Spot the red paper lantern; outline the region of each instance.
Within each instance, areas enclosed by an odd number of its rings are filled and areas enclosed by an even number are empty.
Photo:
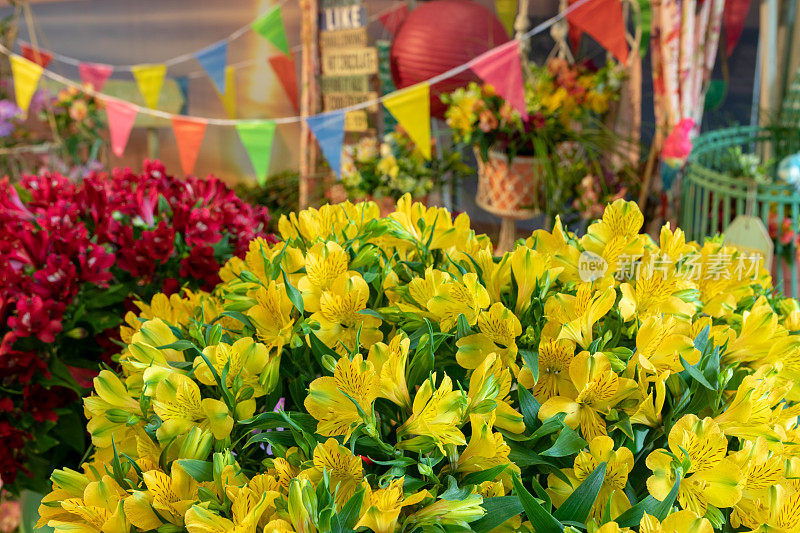
[[[398,30],[391,48],[391,67],[393,79],[397,88],[404,88],[428,79],[469,61],[479,55],[510,40],[502,24],[492,11],[481,5],[469,0],[435,0],[421,4],[410,12]],[[431,115],[442,118],[446,109],[439,96],[478,79],[470,69],[431,87]]]

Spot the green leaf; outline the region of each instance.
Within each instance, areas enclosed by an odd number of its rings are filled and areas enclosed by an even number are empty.
[[[545,510],[525,488],[522,483],[518,475],[513,475],[512,480],[515,488],[528,519],[531,523],[536,533],[562,533],[565,527],[555,517]]]
[[[249,317],[238,311],[226,311],[222,313],[221,312],[220,317],[229,317],[234,319],[240,322],[254,330],[256,330],[255,326],[252,323]]]
[[[188,340],[179,340],[172,343],[166,345],[155,347],[160,350],[169,349],[180,351],[186,350],[192,348],[196,348],[195,344]]]
[[[476,485],[488,481],[492,481],[506,469],[510,465],[506,464],[501,464],[488,469],[476,472],[473,472],[464,476],[461,482],[462,485]]]
[[[548,449],[540,453],[540,455],[554,457],[563,457],[575,454],[589,444],[579,436],[577,432],[568,426],[564,426],[558,436],[555,443]]]
[[[458,315],[457,324],[456,336],[456,340],[460,340],[460,339],[474,333],[470,326],[467,320],[465,315],[462,313]]]
[[[540,428],[539,428],[531,435],[530,440],[535,441],[543,437],[559,431],[564,425],[564,420],[566,416],[566,413],[557,413],[557,414],[545,421]]]
[[[586,522],[601,488],[605,477],[607,466],[607,462],[602,462],[595,469],[575,490],[559,508],[555,511],[554,516],[560,520],[568,520],[577,521],[582,523]]]
[[[178,459],[177,462],[190,476],[198,482],[206,482],[213,481],[213,463],[206,461],[191,459]]]
[[[713,391],[717,389],[714,387],[707,381],[705,377],[699,369],[695,366],[690,365],[681,355],[680,360],[684,368],[688,374],[706,388]]]
[[[362,504],[364,496],[364,489],[360,489],[351,497],[338,513],[331,518],[331,533],[344,533],[352,531],[359,518],[359,514]]]
[[[304,313],[304,306],[301,294],[289,281],[286,273],[281,267],[281,271],[283,278],[288,297],[293,304],[295,308],[299,311],[301,315]]]
[[[20,496],[20,510],[21,514],[19,528],[20,533],[51,533],[55,530],[47,525],[40,528],[35,528],[39,518],[38,508],[44,495],[28,490],[23,490]]]
[[[518,399],[523,417],[524,424],[529,430],[533,430],[537,422],[538,413],[541,405],[529,391],[525,387],[518,383]]]
[[[519,351],[525,363],[530,369],[534,379],[534,383],[538,382],[539,376],[538,357],[538,352],[530,350],[521,349]]]
[[[471,529],[476,533],[487,533],[499,526],[507,520],[523,512],[523,507],[518,497],[514,496],[500,496],[502,497],[484,498],[482,506],[486,511],[484,517],[470,524]]]

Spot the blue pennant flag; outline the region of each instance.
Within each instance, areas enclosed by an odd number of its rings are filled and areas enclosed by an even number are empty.
[[[227,41],[223,41],[214,44],[196,53],[195,56],[210,77],[220,94],[225,94],[226,79],[225,72],[227,61]]]
[[[341,157],[344,139],[345,113],[341,111],[334,111],[306,118],[306,122],[309,127],[316,138],[321,149],[330,166],[334,171],[338,177],[340,177]]]

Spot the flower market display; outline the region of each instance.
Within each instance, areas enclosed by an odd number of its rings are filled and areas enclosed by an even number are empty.
[[[336,531],[412,532],[417,531],[638,532],[795,531],[799,520],[797,371],[800,358],[800,304],[775,295],[760,258],[722,245],[719,239],[687,243],[681,230],[663,227],[657,240],[640,233],[644,217],[634,203],[616,200],[581,238],[564,230],[558,218],[552,231],[538,230],[502,257],[494,257],[489,239],[472,231],[468,217],[414,202],[406,194],[387,218],[374,203],[326,205],[280,218],[280,242],[252,239],[244,256],[231,258],[219,271],[221,282],[213,291],[159,296],[124,324],[118,370],[102,369],[84,406],[93,447],[80,468],[57,469],[39,509],[40,521],[57,531],[319,532]]]
[[[194,299],[219,283],[218,270],[231,256],[243,256],[252,238],[274,239],[262,231],[270,219],[265,208],[253,207],[239,200],[223,183],[214,178],[178,180],[167,174],[161,162],[146,162],[141,174],[126,168],[92,175],[77,183],[57,174],[28,176],[15,186],[6,179],[0,181],[0,330],[0,437],[5,448],[0,455],[0,478],[8,491],[17,492],[23,488],[46,490],[51,469],[71,463],[74,467],[88,450],[88,439],[84,436],[81,400],[102,364],[117,368],[110,357],[120,350],[120,324],[137,321],[133,310],[142,317],[168,308],[176,298]],[[122,341],[130,340],[123,326]]]

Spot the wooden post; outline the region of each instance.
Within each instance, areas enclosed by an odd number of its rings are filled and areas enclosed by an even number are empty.
[[[305,118],[316,114],[318,101],[316,77],[317,63],[317,24],[318,4],[317,0],[301,0],[300,4],[302,13],[301,18],[302,55],[301,74],[301,116]],[[306,209],[310,203],[310,182],[316,171],[317,148],[309,128],[304,120],[301,124],[299,195],[298,199],[299,209]]]

